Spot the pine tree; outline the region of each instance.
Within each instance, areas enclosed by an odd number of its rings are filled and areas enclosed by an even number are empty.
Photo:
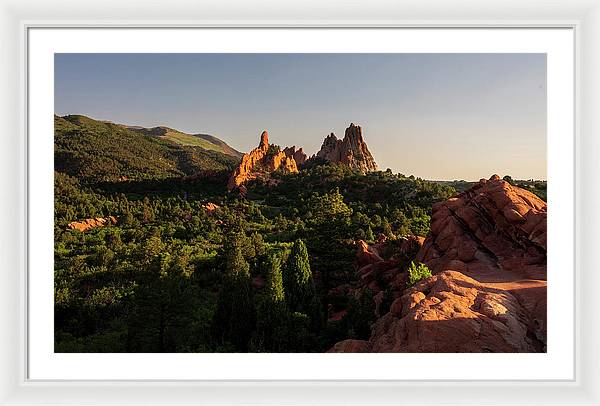
[[[275,255],[270,255],[267,261],[267,276],[265,288],[266,295],[271,303],[280,303],[285,301],[282,275],[281,268],[281,261],[279,257]]]
[[[286,350],[288,328],[287,327],[288,317],[285,299],[281,268],[281,260],[279,256],[273,254],[268,257],[266,264],[267,272],[267,276],[264,294],[257,310],[257,330],[253,340],[253,347],[256,351],[281,352]]]
[[[252,287],[248,264],[242,254],[241,248],[234,243],[226,256],[225,274],[216,309],[213,319],[213,332],[220,343],[230,342],[240,351],[246,351],[250,337],[255,325],[255,311]]]
[[[172,255],[166,252],[161,252],[154,257],[151,263],[136,280],[137,285],[127,320],[127,351],[134,352],[176,352],[183,348],[189,348],[190,342],[194,340],[189,333],[189,325],[193,317],[193,290],[189,280],[173,267]]]
[[[283,278],[284,287],[286,294],[286,300],[291,311],[305,312],[307,307],[315,293],[315,288],[310,267],[307,249],[303,241],[299,239],[294,244],[290,253]]]
[[[320,284],[326,289],[339,285],[341,281],[336,277],[341,269],[350,269],[352,250],[345,240],[353,237],[355,228],[352,224],[352,216],[353,210],[344,202],[344,198],[337,188],[333,192],[323,195],[313,194],[309,200],[307,205],[313,215],[307,217],[307,225],[311,232],[304,234],[307,245],[310,250],[313,267],[319,270]]]
[[[319,330],[321,323],[321,304],[316,294],[316,290],[310,266],[306,244],[300,239],[295,241],[288,259],[283,278],[283,283],[286,301],[290,312],[297,312],[305,314],[309,317],[313,331]]]

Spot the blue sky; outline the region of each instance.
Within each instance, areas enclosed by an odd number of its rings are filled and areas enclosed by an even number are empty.
[[[496,173],[521,178],[546,179],[546,58],[544,54],[55,54],[55,111],[57,115],[82,114],[98,119],[133,125],[151,126],[164,125],[186,132],[213,134],[244,153],[256,146],[262,130],[268,130],[271,142],[284,146],[302,146],[308,154],[316,153],[326,135],[333,131],[340,139],[351,122],[362,126],[365,139],[380,168],[429,179],[458,179],[475,180]]]

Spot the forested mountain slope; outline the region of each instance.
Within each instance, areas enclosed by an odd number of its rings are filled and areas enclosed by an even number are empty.
[[[55,116],[55,140],[55,170],[62,172],[88,182],[153,179],[161,179],[188,175],[207,170],[230,170],[237,162],[238,158],[215,151],[209,151],[199,147],[180,145],[171,141],[131,130],[119,125],[99,121],[80,115],[70,115],[62,117]]]

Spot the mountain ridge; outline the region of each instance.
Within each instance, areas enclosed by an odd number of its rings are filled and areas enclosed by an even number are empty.
[[[55,114],[55,117],[59,117],[64,119],[68,117],[73,118],[78,118],[81,120],[87,119],[107,124],[118,126],[128,130],[138,132],[142,134],[158,137],[171,141],[180,145],[189,146],[196,146],[206,150],[220,152],[224,154],[239,158],[243,157],[243,152],[238,151],[229,145],[224,141],[215,136],[210,134],[200,133],[193,134],[182,131],[166,126],[162,125],[151,127],[147,127],[136,125],[132,125],[114,122],[110,120],[98,120],[85,115],[77,114],[72,114],[61,116]]]
[[[116,124],[131,130],[145,134],[159,137],[170,140],[181,145],[192,146],[197,146],[208,150],[212,150],[239,158],[243,156],[241,152],[236,150],[220,139],[212,135],[201,133],[191,134],[165,126],[147,127],[137,126],[133,126],[122,124]]]

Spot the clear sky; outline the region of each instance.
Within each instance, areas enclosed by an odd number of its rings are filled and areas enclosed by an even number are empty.
[[[269,130],[271,142],[283,146],[302,146],[309,155],[316,153],[326,135],[333,131],[340,139],[351,122],[361,125],[366,142],[380,168],[428,179],[456,179],[475,180],[495,173],[521,179],[546,179],[546,54],[55,54],[55,111],[57,115],[82,114],[97,119],[148,127],[163,125],[191,133],[206,133],[215,135],[244,153],[258,145],[260,132]]]

